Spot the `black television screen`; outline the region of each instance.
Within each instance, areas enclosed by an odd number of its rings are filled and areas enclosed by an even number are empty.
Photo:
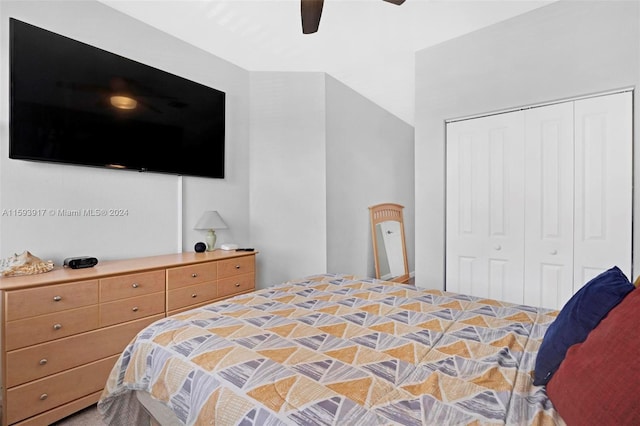
[[[223,178],[225,169],[225,93],[220,91],[12,18],[10,22],[10,135],[9,158],[32,160],[218,178]]]

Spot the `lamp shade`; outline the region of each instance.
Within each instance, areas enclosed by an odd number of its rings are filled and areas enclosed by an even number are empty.
[[[194,228],[196,230],[223,229],[228,229],[226,224],[221,217],[217,211],[205,211],[196,224]]]

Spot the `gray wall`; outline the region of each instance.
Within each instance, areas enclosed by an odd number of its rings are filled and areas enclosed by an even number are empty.
[[[373,261],[368,206],[384,202],[396,202],[405,205],[407,242],[409,257],[413,267],[413,195],[413,128],[342,83],[323,73],[253,72],[251,78],[251,99],[250,200],[252,241],[261,251],[259,257],[259,286],[263,287],[296,277],[328,272],[375,276]]]
[[[405,230],[409,269],[413,272],[414,262],[414,128],[332,77],[328,76],[326,81],[327,163],[327,267],[330,272],[349,273],[371,277],[375,277],[371,232],[368,207],[375,204],[392,202],[404,205]]]
[[[445,120],[449,119],[628,87],[636,87],[640,79],[640,3],[636,1],[607,1],[560,1],[464,36],[418,52],[416,56],[416,139],[415,154],[416,176],[416,280],[418,285],[430,288],[444,288],[445,210]],[[638,129],[640,105],[636,95],[634,123]],[[634,253],[640,239],[637,225],[634,229]],[[638,218],[638,198],[635,194],[634,218]],[[635,188],[640,188],[639,173],[635,172]],[[636,150],[634,164],[640,164]],[[634,265],[638,265],[638,256],[634,256]]]
[[[262,252],[258,255],[258,286],[263,287],[291,279],[326,272],[326,186],[324,73],[254,72],[251,77],[251,141],[250,160],[251,168],[250,191],[251,231],[253,244]]]

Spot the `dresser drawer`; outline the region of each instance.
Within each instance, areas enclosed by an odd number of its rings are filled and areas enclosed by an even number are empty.
[[[170,311],[192,305],[204,303],[217,297],[217,288],[216,281],[209,282],[198,284],[169,291],[167,295],[167,311]]]
[[[98,361],[22,385],[7,390],[7,400],[5,405],[7,412],[7,420],[10,424],[37,414],[103,389],[109,374],[118,358],[118,354],[111,357]]]
[[[163,291],[165,287],[165,270],[147,272],[135,274],[124,275],[102,279],[100,281],[100,301],[105,302]]]
[[[208,262],[206,263],[196,264],[167,269],[167,289],[174,289],[217,279],[217,267],[216,262]]]
[[[133,337],[146,326],[159,319],[164,318],[164,314],[154,316],[73,336],[34,346],[8,352],[6,357],[7,367],[6,384],[8,388],[15,386],[113,355],[120,354]]]
[[[11,350],[68,336],[92,330],[98,328],[99,309],[98,305],[90,306],[46,315],[14,321],[6,323],[5,330],[6,336],[5,345],[5,350]]]
[[[227,278],[221,279],[218,282],[218,297],[227,297],[232,295],[238,293],[249,291],[255,289],[255,273],[245,274]]]
[[[100,305],[100,326],[108,326],[165,312],[165,292],[159,292],[153,294],[119,300],[112,302],[104,303]]]
[[[218,278],[224,278],[236,275],[254,272],[255,266],[255,256],[251,255],[252,256],[246,256],[220,261],[218,263]]]
[[[11,291],[5,292],[5,304],[6,320],[10,321],[81,307],[98,303],[98,281],[95,280],[52,285],[35,288]]]

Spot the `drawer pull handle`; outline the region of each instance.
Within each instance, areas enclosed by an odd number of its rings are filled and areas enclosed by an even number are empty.
[[[57,295],[53,297],[53,299],[56,303],[57,302],[62,300],[62,297]]]
[[[45,358],[44,358],[39,361],[39,365],[43,365],[43,366],[47,364],[48,360]]]
[[[236,287],[240,287],[240,283],[236,283],[235,286]]]
[[[44,393],[41,395],[40,395],[39,399],[42,401],[46,400],[48,398],[48,394]]]
[[[192,298],[196,298],[197,296],[196,292],[195,294],[194,292],[191,296]]]
[[[139,284],[137,283],[133,283],[132,286],[134,288],[138,288],[139,286]]]
[[[136,312],[140,309],[136,306],[131,309],[133,310],[131,311]]]
[[[235,269],[240,269],[241,266],[239,265],[235,265]]]
[[[54,324],[53,327],[54,330],[60,330],[62,327],[62,325],[58,323],[59,324]]]

